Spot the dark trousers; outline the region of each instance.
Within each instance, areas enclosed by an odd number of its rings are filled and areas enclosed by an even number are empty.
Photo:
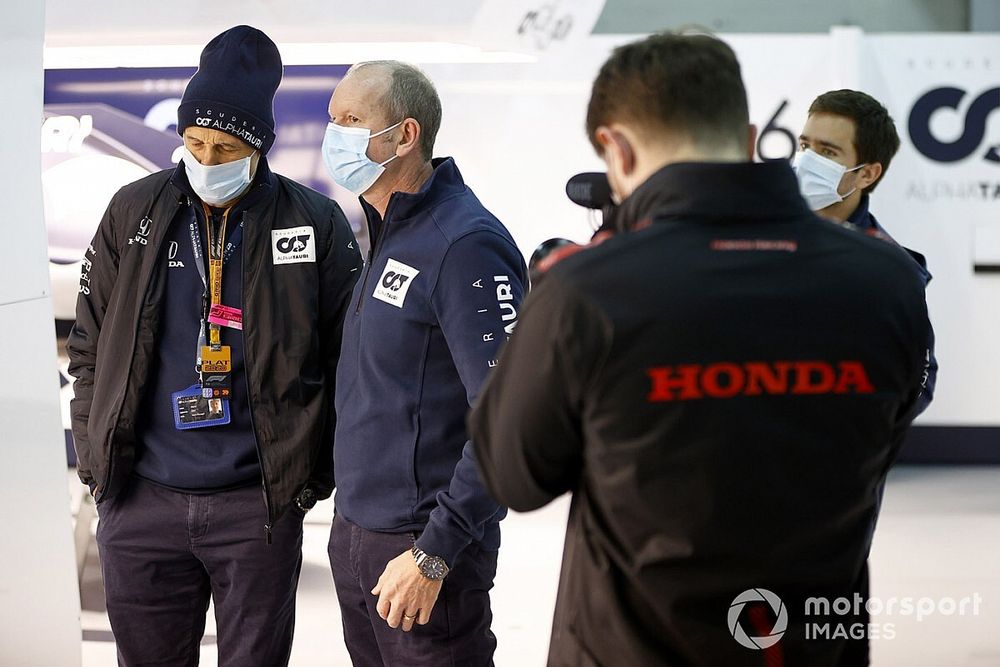
[[[497,552],[485,551],[473,543],[462,552],[444,581],[428,625],[414,625],[410,633],[391,628],[379,617],[376,607],[378,598],[370,593],[388,562],[411,548],[415,537],[413,533],[392,534],[368,531],[351,523],[338,514],[334,520],[329,546],[329,553],[341,612],[346,645],[355,667],[394,667],[400,665],[438,667],[491,665],[497,641],[490,628],[492,617],[489,595],[496,574]]]
[[[215,602],[220,666],[273,667],[288,664],[293,633],[296,589],[301,566],[302,511],[289,509],[273,527],[273,544],[266,545],[264,531],[266,515],[260,486],[204,495],[175,492],[135,478],[123,493],[98,505],[99,519],[97,535],[109,615],[121,666],[197,666],[210,596]]]

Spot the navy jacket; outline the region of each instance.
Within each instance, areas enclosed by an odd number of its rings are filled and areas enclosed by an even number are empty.
[[[365,529],[382,532],[421,532],[416,545],[452,565],[465,546],[474,541],[491,550],[499,548],[499,523],[506,511],[489,496],[479,478],[464,418],[515,325],[527,275],[524,259],[505,227],[487,211],[464,183],[453,159],[434,159],[434,173],[419,193],[393,193],[384,220],[363,200],[373,247],[347,313],[337,382],[336,411],[338,415],[334,459],[337,512]]]
[[[869,203],[869,197],[866,193],[862,198],[860,204],[846,221],[862,231],[885,239],[904,250],[913,259],[915,267],[925,286],[930,282],[932,276],[927,267],[926,259],[921,253],[901,245],[880,225],[874,215],[870,212]],[[933,328],[929,328],[928,335],[926,367],[923,384],[923,389],[918,404],[917,414],[921,413],[932,403],[938,368],[938,363],[934,353],[935,341]]]

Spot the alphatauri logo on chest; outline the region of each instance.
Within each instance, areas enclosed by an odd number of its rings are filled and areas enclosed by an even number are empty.
[[[391,305],[402,308],[410,286],[420,271],[414,268],[390,258],[383,272],[376,285],[373,297]]]
[[[273,264],[278,265],[309,262],[313,264],[316,260],[316,247],[313,227],[304,226],[296,228],[272,230],[272,250]]]

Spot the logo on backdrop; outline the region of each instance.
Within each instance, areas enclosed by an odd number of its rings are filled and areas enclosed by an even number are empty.
[[[1000,202],[1000,136],[997,132],[1000,127],[1000,82],[991,66],[995,59],[989,56],[979,61],[974,53],[965,55],[965,72],[931,87],[922,87],[914,91],[905,121],[905,131],[915,151],[926,160],[927,170],[913,171],[905,186],[905,199],[922,204],[936,202],[976,207]],[[919,63],[916,59],[910,59],[910,69],[919,68],[934,72],[955,68],[960,59],[944,54]],[[971,208],[962,214],[976,216],[987,213],[985,209]],[[931,74],[924,79],[938,76]]]
[[[783,99],[776,110],[758,135],[755,148],[758,156],[764,161],[790,160],[794,157],[798,147],[797,135],[778,123],[779,118],[789,103],[789,99]],[[778,144],[788,142],[784,152],[776,152],[765,150],[765,143],[771,147],[775,146],[774,136],[778,137]]]
[[[963,119],[962,132],[956,139],[949,141],[938,138],[931,128],[931,118],[936,113],[957,113],[959,105],[971,93],[961,88],[946,86],[932,89],[921,96],[912,107],[908,121],[908,129],[913,146],[927,158],[938,162],[949,163],[961,161],[975,154],[980,155],[985,161],[1000,165],[1000,143],[985,142],[988,121],[991,115],[1000,108],[1000,87],[991,88],[978,94],[970,103]]]
[[[272,250],[273,264],[277,265],[312,262],[316,262],[315,250],[314,231],[312,227],[304,226],[291,229],[278,229],[272,230]]]
[[[732,602],[727,617],[729,630],[736,641],[744,647],[754,650],[762,650],[777,644],[781,639],[788,626],[788,611],[782,600],[774,593],[764,588],[753,588],[740,593]],[[753,631],[766,633],[762,635],[749,635],[740,622],[740,617],[746,605],[752,605],[749,613]],[[763,615],[756,613],[762,611],[766,614],[766,609],[761,609],[762,603],[766,604],[774,616],[775,620],[769,631],[763,625],[771,625]]]

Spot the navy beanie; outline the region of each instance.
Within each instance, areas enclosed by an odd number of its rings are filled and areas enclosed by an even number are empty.
[[[280,55],[274,42],[259,30],[244,24],[230,29],[215,37],[202,52],[198,70],[188,83],[179,106],[177,130],[180,135],[188,126],[199,126],[222,131],[238,138],[262,153],[267,153],[275,139],[273,107],[273,99],[282,77],[282,65]]]

